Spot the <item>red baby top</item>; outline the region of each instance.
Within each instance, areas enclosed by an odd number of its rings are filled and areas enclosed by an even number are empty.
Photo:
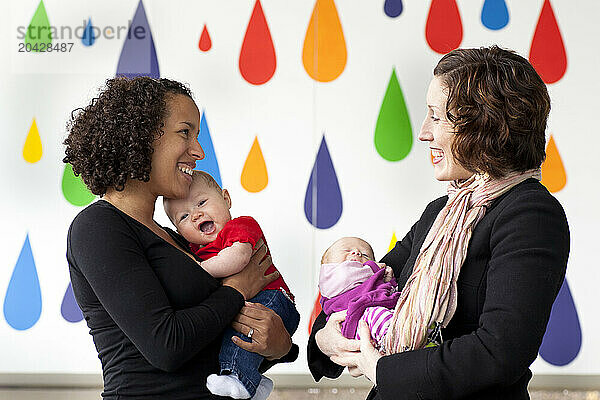
[[[242,216],[228,221],[217,235],[217,238],[212,242],[202,247],[196,244],[190,243],[190,247],[196,256],[203,260],[206,260],[215,256],[224,248],[231,246],[234,242],[250,243],[253,249],[257,241],[261,238],[267,244],[265,237],[259,225],[255,219],[249,216]],[[293,302],[293,296],[281,276],[263,288],[263,290],[282,290]],[[267,270],[265,274],[269,274],[278,271],[273,264]]]

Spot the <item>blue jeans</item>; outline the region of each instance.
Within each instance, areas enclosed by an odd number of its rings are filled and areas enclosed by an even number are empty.
[[[228,373],[235,373],[249,393],[251,397],[255,394],[257,387],[263,377],[258,371],[260,365],[263,360],[263,356],[253,352],[249,352],[239,347],[232,342],[231,337],[234,335],[239,337],[246,342],[252,342],[247,336],[235,331],[230,327],[225,330],[219,357],[221,374]],[[291,336],[296,330],[299,324],[300,316],[293,303],[279,290],[264,290],[248,301],[255,303],[260,303],[274,311],[280,316],[286,329]]]

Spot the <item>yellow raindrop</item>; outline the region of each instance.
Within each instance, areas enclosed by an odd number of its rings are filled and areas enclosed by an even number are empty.
[[[328,82],[337,78],[343,71],[345,67],[347,59],[347,49],[341,24],[334,1],[335,0],[316,0],[312,15],[306,33],[303,49],[303,53],[302,57],[305,70],[314,80],[321,82]]]
[[[254,193],[262,191],[268,185],[268,176],[265,162],[257,137],[255,139],[245,162],[241,176],[241,183],[244,189],[250,192]]]
[[[541,182],[550,192],[555,193],[563,189],[567,181],[565,169],[559,153],[552,135],[551,134],[546,150],[546,158],[542,166],[542,180]]]
[[[388,252],[392,250],[395,246],[397,242],[397,238],[395,234],[395,232],[393,232],[393,233],[388,250]]]
[[[27,162],[32,163],[36,163],[41,159],[42,155],[42,145],[39,133],[36,122],[34,117],[23,148],[23,157]]]

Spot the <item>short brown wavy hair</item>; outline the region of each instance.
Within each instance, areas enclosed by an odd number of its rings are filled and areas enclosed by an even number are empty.
[[[63,162],[71,164],[75,175],[80,175],[92,194],[103,196],[109,188],[123,190],[128,179],[136,179],[146,182],[150,179],[151,161],[154,140],[162,135],[163,122],[168,112],[167,96],[180,94],[193,98],[189,88],[179,82],[167,79],[155,79],[147,77],[126,78],[118,77],[106,81],[98,96],[85,107],[74,110],[67,125],[68,135],[63,143],[66,147]]]
[[[458,49],[446,54],[439,62],[434,70],[434,75],[440,78],[448,93],[446,109],[447,117],[454,127],[455,137],[452,146],[452,152],[456,160],[467,170],[488,174],[495,179],[513,171],[521,172],[540,167],[545,158],[545,133],[550,106],[550,100],[546,86],[531,64],[526,59],[511,51],[492,46],[488,48]]]

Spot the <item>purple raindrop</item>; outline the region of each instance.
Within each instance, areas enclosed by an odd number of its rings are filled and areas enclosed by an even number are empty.
[[[539,352],[542,359],[551,364],[557,366],[563,366],[568,364],[574,360],[580,351],[582,340],[582,334],[577,311],[566,278],[552,307],[550,318]]]
[[[304,206],[305,215],[308,221],[314,226],[320,229],[326,229],[331,227],[337,223],[341,216],[343,208],[341,192],[336,174],[324,136],[323,137],[310,177],[306,192]]]
[[[386,15],[392,18],[396,18],[397,17],[402,13],[403,9],[403,5],[402,0],[385,0],[384,7],[384,11]]]
[[[83,315],[75,299],[71,283],[70,282],[65,292],[61,306],[61,313],[64,319],[70,322],[75,323],[80,321],[83,319]]]
[[[160,77],[158,62],[153,38],[142,1],[140,0],[137,9],[129,27],[127,35],[122,49],[117,68],[117,76],[123,76],[131,78],[138,76],[147,76],[156,79]]]

